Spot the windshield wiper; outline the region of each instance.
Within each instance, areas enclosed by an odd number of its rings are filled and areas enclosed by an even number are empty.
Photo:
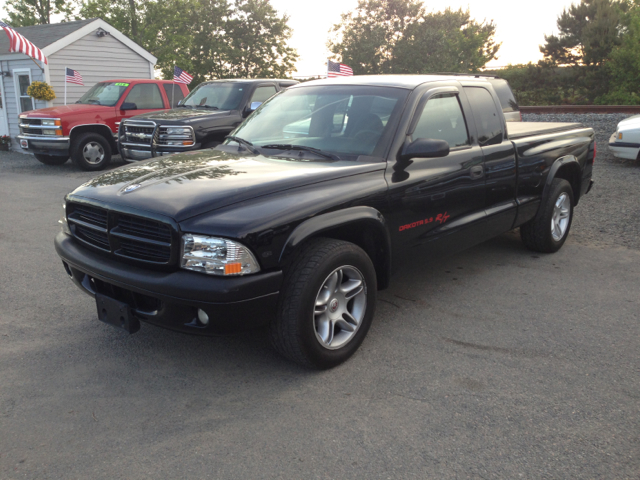
[[[244,146],[253,153],[259,155],[260,153],[254,146],[252,143],[246,140],[235,136],[229,135],[225,137],[225,139],[229,139],[238,143],[239,144]]]
[[[187,108],[191,109],[194,108],[192,105],[188,105],[182,104],[181,105],[177,105],[176,109],[177,108]]]
[[[286,144],[270,144],[261,146],[261,148],[272,149],[290,150],[303,151],[308,151],[327,158],[334,160],[340,160],[340,157],[334,154],[320,150],[322,149],[300,145]]]
[[[199,105],[195,107],[198,108],[205,108],[217,110],[220,109],[216,106],[204,105]]]

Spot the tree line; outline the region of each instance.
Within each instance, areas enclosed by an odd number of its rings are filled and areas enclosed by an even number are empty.
[[[348,64],[356,74],[421,74],[441,72],[468,73],[494,73],[509,80],[520,103],[524,105],[557,104],[640,104],[639,81],[640,67],[640,0],[580,0],[564,10],[557,20],[558,34],[546,36],[544,45],[539,46],[544,58],[536,64],[512,65],[495,72],[485,70],[487,63],[496,58],[501,45],[495,40],[496,26],[492,21],[476,21],[468,9],[428,12],[421,0],[359,0],[355,10],[342,15],[330,31],[327,45],[333,60]],[[101,17],[156,56],[164,78],[172,78],[174,63],[195,76],[195,82],[216,78],[286,77],[294,71],[298,53],[288,45],[292,33],[287,15],[280,15],[268,0],[7,0],[6,20],[13,27],[50,23],[52,15],[62,16],[67,20]]]

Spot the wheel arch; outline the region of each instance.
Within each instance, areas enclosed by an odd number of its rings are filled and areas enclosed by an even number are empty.
[[[80,134],[87,133],[95,133],[100,135],[104,137],[109,143],[112,149],[112,151],[117,152],[118,150],[117,145],[115,141],[114,134],[108,126],[104,124],[81,124],[83,125],[78,125],[71,128],[69,136],[71,144]]]
[[[391,260],[391,244],[389,234],[384,217],[379,211],[371,207],[359,206],[361,207],[352,207],[316,216],[305,221],[296,227],[288,238],[280,254],[280,263],[286,263],[299,248],[302,244],[311,239],[321,237],[347,241],[355,244],[365,251],[373,263],[377,277],[378,289],[385,289],[389,283]]]
[[[580,165],[576,157],[572,155],[568,155],[563,157],[558,158],[552,165],[546,180],[543,192],[543,198],[545,198],[549,191],[552,181],[556,178],[561,178],[567,180],[572,187],[574,199],[574,205],[577,205],[580,197],[581,181],[581,170]]]

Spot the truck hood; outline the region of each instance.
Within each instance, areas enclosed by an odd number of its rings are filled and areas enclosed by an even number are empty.
[[[89,104],[69,104],[71,105],[66,105],[33,110],[25,113],[27,117],[48,118],[60,118],[67,115],[76,114],[88,114],[96,112],[103,113],[109,110],[113,110],[114,106],[108,106]]]
[[[340,161],[303,161],[278,157],[267,157],[259,155],[245,156],[213,150],[201,150],[145,161],[107,172],[82,185],[71,193],[71,197],[82,197],[111,205],[151,212],[168,216],[179,222],[195,216],[240,202],[302,186],[384,169],[386,164],[382,162],[368,163]]]
[[[231,112],[227,110],[219,110],[187,108],[174,108],[176,109],[164,110],[136,116],[135,119],[145,119],[170,122],[173,121],[181,121],[188,123],[192,120],[196,120],[206,116],[210,118],[217,117],[228,116]]]

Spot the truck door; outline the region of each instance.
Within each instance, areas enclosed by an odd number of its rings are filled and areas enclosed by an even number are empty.
[[[474,140],[474,130],[469,131],[461,103],[466,103],[466,98],[461,98],[458,87],[437,87],[426,92],[419,102],[406,134],[405,144],[420,138],[444,140],[449,144],[450,152],[447,156],[439,158],[415,158],[407,162],[390,163],[386,175],[389,186],[390,210],[389,214],[391,234],[395,236],[393,243],[399,247],[397,252],[402,256],[416,252],[416,247],[428,244],[435,246],[434,240],[447,239],[444,243],[455,251],[474,243],[473,230],[479,228],[485,217],[485,187],[482,151]]]
[[[511,142],[505,138],[505,125],[497,99],[493,97],[488,89],[477,86],[464,86],[464,91],[469,101],[477,133],[477,141],[483,151],[486,186],[486,194],[485,201],[487,218],[486,233],[489,238],[512,229],[517,211],[516,200],[516,157],[515,148]]]
[[[163,97],[157,84],[153,83],[140,83],[133,86],[121,102],[116,108],[118,118],[117,121],[119,122],[123,119],[157,110],[164,109]],[[134,107],[130,109],[128,108],[123,110],[122,107]]]

